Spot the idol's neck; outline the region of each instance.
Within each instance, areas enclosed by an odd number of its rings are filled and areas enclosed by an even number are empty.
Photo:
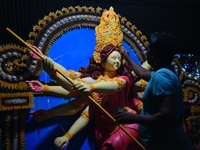
[[[104,77],[112,78],[117,76],[117,75],[116,71],[104,71]]]

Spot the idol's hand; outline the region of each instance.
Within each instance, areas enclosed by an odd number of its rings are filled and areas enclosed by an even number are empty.
[[[81,92],[85,92],[90,93],[91,91],[91,87],[87,84],[83,82],[76,81],[74,84],[74,88],[79,91]]]
[[[121,124],[126,123],[124,124],[129,124],[134,123],[134,118],[135,114],[129,112],[123,108],[118,108],[115,114],[114,118],[116,119],[117,123]]]
[[[67,147],[67,145],[69,141],[68,137],[64,136],[60,137],[57,137],[54,141],[54,145],[59,148],[61,149],[59,150],[62,150],[66,145]]]
[[[31,56],[35,59],[40,60],[41,59],[37,54],[32,51],[30,51]],[[42,57],[43,55],[44,54],[40,51],[42,50],[40,50],[35,46],[31,44],[29,44],[34,50],[35,48],[35,52],[36,50]]]
[[[50,76],[51,78],[54,77],[55,77],[55,73],[56,71],[54,67],[54,61],[50,58],[42,54],[42,53],[36,46],[29,44],[32,48],[33,48],[42,56],[42,60],[43,68]],[[41,59],[38,55],[31,51],[32,52],[30,52],[33,58],[36,59],[40,59],[41,61]]]
[[[30,115],[31,113],[33,117],[36,121],[40,122],[45,120],[49,118],[50,116],[49,111],[47,110],[40,109],[35,111],[30,112]]]
[[[33,92],[43,92],[44,90],[44,85],[40,82],[36,80],[32,80],[30,81],[26,81],[29,85],[31,88]]]

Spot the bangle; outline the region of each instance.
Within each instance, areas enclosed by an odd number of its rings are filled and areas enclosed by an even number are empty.
[[[59,74],[56,70],[55,77],[56,78],[60,77],[59,76]]]
[[[73,137],[71,133],[68,132],[63,135],[66,136],[69,140],[73,138],[71,137]]]
[[[76,79],[80,82],[86,83],[85,82],[82,78],[81,78]]]
[[[92,84],[88,84],[90,88],[91,92],[92,91],[94,90],[94,85]]]
[[[85,118],[89,118],[89,112],[85,110],[86,111],[84,111],[80,114]]]
[[[75,72],[76,71],[72,70],[67,71],[69,72],[69,76],[71,79],[75,79],[75,75],[76,77]]]
[[[147,82],[145,80],[141,79],[140,84],[141,88],[144,89],[146,88],[147,84]]]
[[[43,91],[45,92],[49,92],[49,86],[48,85],[44,85],[43,89],[44,87]]]

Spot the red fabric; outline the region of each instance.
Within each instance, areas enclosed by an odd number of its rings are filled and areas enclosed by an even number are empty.
[[[95,129],[95,134],[97,142],[99,149],[120,150],[141,150],[142,148],[126,134],[123,130],[119,129],[115,132],[113,134],[113,132],[117,126],[115,122],[111,119],[102,111],[94,106],[95,107],[93,110]],[[116,112],[117,108],[121,107],[122,109],[124,106],[128,96],[128,92],[132,83],[130,79],[128,77],[124,76],[119,76],[127,81],[127,86],[120,91],[112,95],[108,96],[108,98],[102,106],[107,112],[113,116],[114,116],[115,112]],[[124,128],[134,137],[141,142],[139,139],[138,126],[137,124],[131,124],[127,125],[124,125]]]
[[[101,146],[101,150],[112,150],[110,149],[117,150],[143,150],[137,142],[136,142],[132,139],[121,129],[119,129],[119,130],[112,134]],[[127,124],[122,127],[127,131],[140,143],[142,143],[139,136],[138,129],[138,124]]]

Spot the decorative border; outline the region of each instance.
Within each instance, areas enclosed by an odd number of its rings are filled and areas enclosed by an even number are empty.
[[[16,111],[9,111],[9,114],[7,111],[6,127],[7,131],[6,129],[6,150],[13,150],[13,148],[23,150],[25,149],[25,143],[24,139],[25,135],[24,124],[24,110],[18,110]]]
[[[194,77],[189,77],[187,73],[187,71],[183,76],[185,77],[182,80],[182,84],[184,96],[184,102],[186,102],[190,104],[196,104],[200,103],[200,95],[199,97],[200,93],[200,84],[199,80],[192,78]]]
[[[5,88],[9,88],[16,90],[25,90],[27,89],[27,85],[25,81],[29,79],[33,74],[36,75],[40,72],[37,71],[41,70],[41,68],[38,62],[38,60],[33,60],[30,56],[29,58],[29,53],[28,48],[26,48],[11,44],[7,44],[7,45],[0,46],[0,84]]]
[[[191,114],[194,115],[200,115],[200,106],[198,105],[194,105],[192,106],[191,107]]]
[[[12,110],[27,109],[32,108],[34,106],[33,101],[33,94],[32,92],[28,92],[24,93],[20,92],[21,93],[0,93],[0,111],[7,111]]]
[[[188,132],[190,136],[194,142],[198,142],[199,144],[200,140],[200,135],[199,131],[200,121],[200,115],[196,116],[190,116],[186,119],[188,127]]]

